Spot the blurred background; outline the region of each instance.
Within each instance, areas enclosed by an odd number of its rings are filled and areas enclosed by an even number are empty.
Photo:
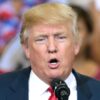
[[[22,22],[22,17],[23,13],[33,6],[41,3],[48,2],[57,2],[64,3],[70,5],[77,14],[78,18],[78,27],[80,34],[80,35],[82,38],[82,44],[80,52],[77,56],[77,58],[75,62],[74,67],[77,71],[85,75],[87,75],[94,78],[98,80],[100,80],[100,0],[0,0],[0,74],[1,74],[22,69],[23,68],[30,66],[30,64],[28,60],[25,56],[21,47],[20,40],[19,36]]]

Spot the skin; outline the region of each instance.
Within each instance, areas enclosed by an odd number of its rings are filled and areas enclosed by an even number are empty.
[[[66,23],[68,24],[50,24],[52,25],[44,24],[38,24],[31,28],[30,33],[28,40],[28,46],[25,45],[27,44],[23,44],[24,52],[25,50],[26,55],[30,61],[31,62],[31,66],[34,73],[42,80],[48,84],[53,80],[51,79],[58,78],[63,79],[63,80],[68,77],[68,76],[72,70],[73,66],[73,62],[76,55],[78,54],[79,50],[79,45],[75,43],[74,38],[72,34],[72,24],[70,23]],[[50,60],[54,58],[55,58],[59,61],[56,63],[50,63]]]

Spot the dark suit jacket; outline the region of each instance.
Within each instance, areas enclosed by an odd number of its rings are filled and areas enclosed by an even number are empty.
[[[18,72],[15,72],[3,75],[0,76],[0,100],[28,100],[28,83],[29,75],[31,68],[27,68],[23,70]],[[73,72],[76,78],[77,82],[77,88],[78,96],[78,100],[100,100],[100,82],[99,82],[95,80],[90,78],[79,74],[74,71]],[[36,98],[33,98],[33,100],[36,100]]]

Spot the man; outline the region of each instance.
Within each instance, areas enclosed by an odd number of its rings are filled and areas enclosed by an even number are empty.
[[[52,81],[56,78],[58,78],[64,81],[68,86],[70,90],[70,95],[68,100],[98,100],[100,97],[99,92],[100,94],[100,82],[77,73],[73,70],[73,65],[75,58],[79,51],[80,47],[80,41],[79,34],[77,28],[77,18],[75,12],[68,6],[64,4],[50,3],[46,3],[48,4],[44,4],[38,5],[32,8],[25,13],[23,19],[23,25],[20,37],[21,37],[21,41],[23,49],[27,57],[30,61],[31,65],[31,68],[28,68],[21,71],[8,74],[0,76],[0,100],[49,100],[50,94],[48,90],[49,87]]]

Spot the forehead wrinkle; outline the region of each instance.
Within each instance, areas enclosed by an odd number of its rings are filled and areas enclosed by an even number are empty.
[[[41,25],[37,24],[36,26],[31,27],[32,31],[31,29],[31,33],[33,33],[33,36],[46,35],[50,35],[52,33],[53,34],[57,34],[58,36],[59,32],[61,35],[61,33],[65,33],[68,34],[69,32],[68,31],[65,27],[66,24],[59,24],[61,25],[57,24],[49,24],[51,25],[45,24],[39,24]],[[69,28],[69,25],[67,25],[67,28]],[[68,33],[67,33],[67,32],[68,32]]]
[[[52,33],[48,32],[50,33],[40,33],[35,35],[34,37],[47,37],[52,35],[53,36],[66,35],[67,35],[67,33],[63,31],[59,32],[56,32]],[[37,33],[38,33],[38,32],[37,31]]]

